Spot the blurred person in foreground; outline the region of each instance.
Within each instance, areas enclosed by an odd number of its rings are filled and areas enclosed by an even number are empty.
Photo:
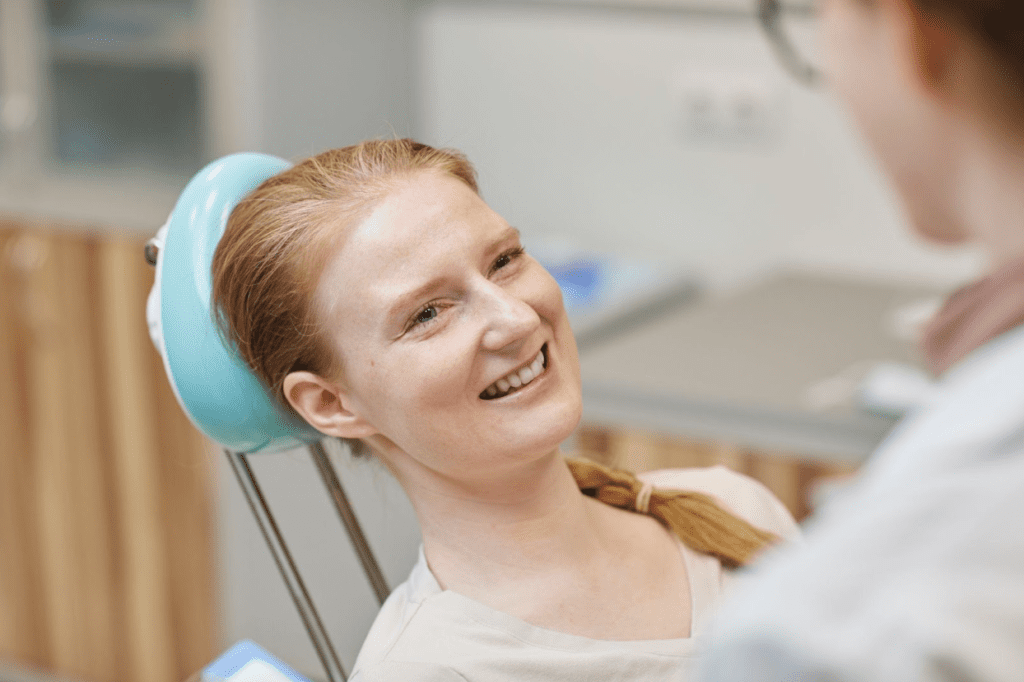
[[[977,242],[988,252],[992,273],[953,295],[926,332],[922,350],[940,379],[935,400],[904,421],[866,464],[859,477],[806,524],[806,544],[772,552],[743,582],[715,619],[698,672],[702,682],[777,680],[907,681],[912,680],[1024,681],[1024,367],[1024,4],[1018,0],[824,0],[820,5],[828,83],[848,109],[902,197],[916,232],[941,243]]]

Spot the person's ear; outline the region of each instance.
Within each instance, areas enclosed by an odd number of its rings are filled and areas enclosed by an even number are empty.
[[[319,431],[327,435],[350,439],[361,439],[378,433],[373,427],[361,417],[350,409],[350,400],[340,387],[311,372],[305,371],[298,371],[287,374],[283,384],[283,393],[294,409],[311,425]]]
[[[962,39],[954,25],[942,16],[922,10],[919,0],[880,0],[894,27],[898,56],[913,83],[930,96],[944,99],[950,95],[955,69],[955,61],[958,45]]]

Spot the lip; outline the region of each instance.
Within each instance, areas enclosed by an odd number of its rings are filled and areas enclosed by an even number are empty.
[[[548,342],[544,342],[539,350],[530,356],[530,360],[523,363],[512,370],[506,372],[490,382],[487,386],[490,386],[498,380],[514,372],[518,372],[525,367],[529,366],[538,353],[543,352],[544,356],[544,369],[543,373],[528,384],[506,395],[499,398],[483,398],[486,387],[478,395],[479,398],[488,402],[499,402],[507,400],[526,392],[536,384],[543,381],[547,376],[551,367],[551,359],[550,346]]]

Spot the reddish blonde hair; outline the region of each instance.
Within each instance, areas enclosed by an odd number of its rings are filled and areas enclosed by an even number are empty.
[[[222,333],[286,410],[293,411],[283,393],[283,380],[292,371],[307,370],[326,377],[339,375],[341,368],[320,327],[314,298],[317,284],[329,258],[336,251],[348,228],[368,215],[394,188],[399,181],[416,172],[431,171],[451,175],[478,192],[475,171],[465,156],[454,150],[436,149],[408,139],[370,141],[318,154],[263,182],[233,209],[212,261],[213,303]]]
[[[980,39],[1004,65],[1012,71],[1018,86],[1024,85],[1024,7],[1019,0],[915,0],[922,10],[946,17]]]
[[[726,567],[733,568],[747,564],[769,545],[780,539],[773,534],[758,528],[721,507],[709,496],[698,492],[654,488],[643,512],[658,520],[685,544],[697,551],[714,556]],[[568,459],[568,466],[582,492],[610,505],[635,512],[643,485],[632,472],[611,468],[583,458]]]
[[[347,228],[366,217],[396,186],[399,181],[413,173],[428,171],[449,174],[478,192],[474,168],[461,153],[401,139],[371,141],[318,154],[265,181],[233,210],[212,262],[214,311],[223,334],[286,410],[294,411],[283,394],[283,380],[292,371],[307,370],[327,377],[340,375],[342,369],[319,324],[315,299],[316,287],[329,257],[338,250]],[[708,496],[690,492],[654,491],[647,511],[695,550],[715,555],[728,567],[744,563],[776,537],[723,510]],[[583,460],[570,460],[569,467],[582,491],[614,506],[634,510],[641,485],[633,475]],[[351,444],[358,453],[361,444]]]

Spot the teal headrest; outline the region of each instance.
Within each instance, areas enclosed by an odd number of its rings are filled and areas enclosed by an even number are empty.
[[[323,434],[279,407],[262,384],[231,347],[226,346],[217,329],[211,310],[211,267],[213,256],[233,208],[263,181],[291,167],[287,161],[267,154],[243,153],[224,157],[203,168],[186,186],[158,238],[156,280],[146,309],[152,337],[163,357],[166,371],[179,403],[197,427],[215,441],[236,452],[276,452],[319,440]]]

